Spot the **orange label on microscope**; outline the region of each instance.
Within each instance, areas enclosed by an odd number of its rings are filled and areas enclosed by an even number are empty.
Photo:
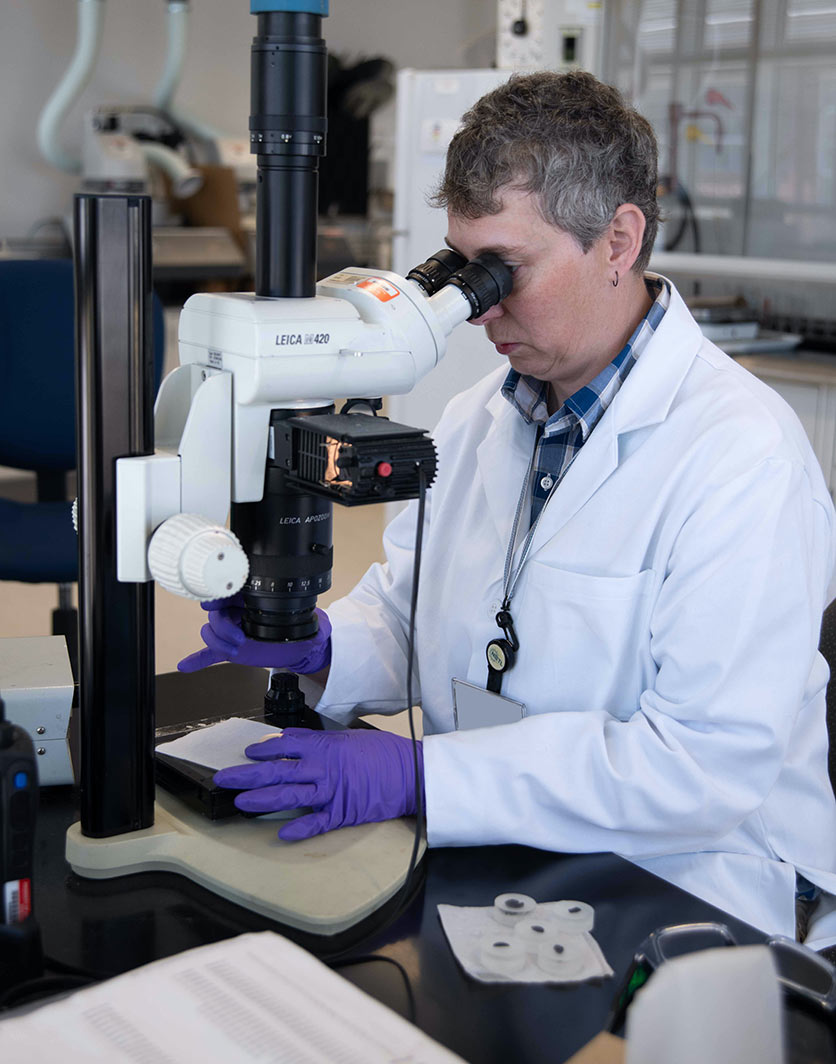
[[[382,302],[386,302],[396,297],[401,294],[399,289],[389,282],[382,278],[376,277],[371,277],[360,282],[355,286],[365,290]]]

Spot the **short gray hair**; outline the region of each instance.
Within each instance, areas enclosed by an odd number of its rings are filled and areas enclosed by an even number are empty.
[[[444,175],[432,203],[468,219],[499,213],[502,189],[509,187],[534,194],[545,221],[570,234],[585,252],[603,235],[621,203],[634,203],[644,214],[646,225],[641,249],[633,269],[641,274],[648,265],[660,217],[657,199],[657,144],[649,122],[625,102],[619,91],[583,71],[559,74],[547,71],[514,76],[484,96],[464,115],[463,124],[449,145]]]

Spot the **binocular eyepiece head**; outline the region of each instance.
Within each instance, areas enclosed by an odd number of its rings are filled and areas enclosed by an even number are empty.
[[[470,303],[471,311],[468,320],[479,317],[510,294],[513,282],[512,271],[496,254],[486,252],[469,261],[456,251],[445,247],[407,274],[407,278],[420,286],[427,296],[433,295],[447,285],[457,286]]]

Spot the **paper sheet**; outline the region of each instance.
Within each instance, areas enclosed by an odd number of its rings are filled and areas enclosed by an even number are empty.
[[[230,718],[224,721],[190,732],[178,739],[158,745],[157,752],[191,761],[215,770],[249,762],[243,750],[246,746],[270,735],[281,735],[281,730],[271,725],[244,718]]]
[[[465,907],[441,904],[437,908],[444,932],[457,961],[472,978],[484,983],[507,982],[541,983],[554,982],[578,982],[593,978],[610,977],[614,974],[592,934],[587,932],[571,935],[573,948],[577,948],[580,968],[567,977],[545,972],[538,964],[534,955],[529,955],[522,969],[511,974],[505,974],[491,969],[481,953],[486,934],[500,938],[514,933],[511,929],[503,927],[493,919],[493,907]],[[548,919],[560,902],[546,902],[538,904],[536,911],[544,919]]]
[[[250,744],[266,738],[281,735],[282,731],[274,726],[245,718],[230,718],[223,721],[197,729],[177,739],[157,746],[156,751],[201,765],[213,770],[244,764],[253,764],[246,756],[243,749]],[[310,807],[304,806],[294,809],[261,814],[260,820],[286,820],[293,819],[311,812]]]
[[[143,967],[17,1018],[0,1019],[0,1041],[3,1064],[115,1064],[144,1061],[156,1064],[249,1064],[420,1064],[463,1064],[460,1058],[426,1036],[420,1030],[342,978],[305,951],[273,932],[260,932],[201,947]]]

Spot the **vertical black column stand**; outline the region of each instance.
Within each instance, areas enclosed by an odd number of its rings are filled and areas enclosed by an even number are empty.
[[[119,583],[116,576],[115,459],[153,453],[153,355],[150,198],[142,196],[75,196],[75,270],[79,504],[79,636],[81,832],[90,837],[106,837],[151,826],[154,821],[154,779],[153,756],[155,681],[153,583]]]

